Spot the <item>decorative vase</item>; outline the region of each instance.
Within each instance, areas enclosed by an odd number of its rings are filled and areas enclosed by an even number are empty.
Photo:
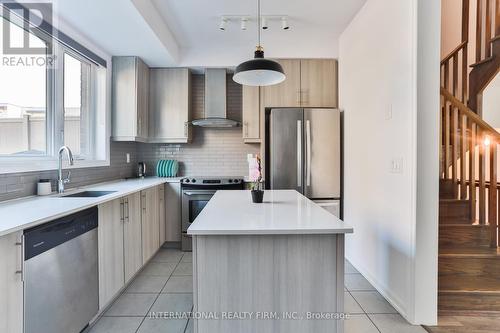
[[[251,190],[252,199],[253,203],[261,203],[263,202],[263,198],[264,192],[263,190]]]

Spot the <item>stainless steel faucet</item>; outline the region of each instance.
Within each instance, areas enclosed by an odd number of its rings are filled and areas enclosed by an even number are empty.
[[[74,163],[73,155],[70,149],[66,146],[62,146],[59,150],[58,155],[58,193],[63,193],[64,191],[64,186],[65,184],[70,182],[71,171],[68,171],[68,173],[67,178],[63,179],[62,172],[62,158],[63,152],[66,152],[67,157],[70,165],[73,165]]]

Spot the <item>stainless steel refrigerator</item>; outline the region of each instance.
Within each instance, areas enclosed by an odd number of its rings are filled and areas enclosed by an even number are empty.
[[[337,216],[341,218],[341,124],[340,111],[336,109],[294,108],[271,109],[268,120],[269,152],[267,162],[269,166],[270,179],[268,186],[272,189],[294,189],[316,202]]]

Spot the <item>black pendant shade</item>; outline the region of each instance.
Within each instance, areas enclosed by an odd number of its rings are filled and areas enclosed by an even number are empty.
[[[264,52],[262,47],[257,47],[254,59],[244,62],[237,66],[233,78],[234,81],[243,85],[254,86],[265,86],[277,84],[283,82],[286,78],[282,66],[277,62],[264,58]]]

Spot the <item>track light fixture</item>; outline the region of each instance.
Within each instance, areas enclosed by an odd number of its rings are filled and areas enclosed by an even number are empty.
[[[261,17],[261,27],[263,30],[267,30],[268,28],[267,20],[266,17]]]
[[[242,17],[241,20],[241,30],[247,30],[247,26],[248,18],[246,17]]]
[[[281,26],[283,30],[289,30],[290,26],[289,28],[287,17],[282,17],[281,20]]]
[[[228,20],[225,16],[222,16],[221,19],[219,26],[219,28],[221,31],[225,31],[226,29],[227,24]]]
[[[270,29],[270,25],[276,23],[280,21],[282,30],[290,30],[289,21],[289,17],[285,15],[269,15],[257,17],[246,15],[224,15],[219,18],[220,20],[219,28],[222,32],[226,30],[229,24],[233,22],[239,22],[241,30],[247,30],[249,22],[256,21],[260,20],[260,29],[265,30]]]
[[[234,73],[233,78],[234,81],[240,84],[250,86],[267,86],[277,84],[283,82],[286,78],[283,68],[280,64],[272,60],[264,58],[264,50],[261,44],[261,31],[260,27],[263,27],[261,11],[261,0],[257,0],[257,4],[258,26],[257,25],[258,43],[254,55],[254,59],[249,60],[242,63],[237,66]]]

